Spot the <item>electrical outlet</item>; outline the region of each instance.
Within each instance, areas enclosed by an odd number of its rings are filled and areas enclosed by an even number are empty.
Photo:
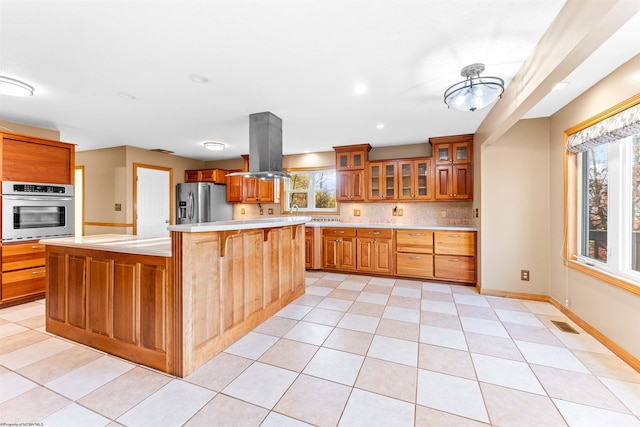
[[[355,215],[356,217],[361,215],[361,213],[360,209],[354,209],[353,213],[354,217]]]
[[[403,216],[403,209],[398,209],[398,216]]]
[[[120,203],[116,203],[115,206],[115,211],[122,211],[122,205]]]
[[[262,208],[260,208],[259,213],[260,215],[264,215],[264,209]]]
[[[521,270],[521,281],[529,281],[530,279],[530,274],[529,270]]]
[[[479,209],[477,208],[475,208],[475,218],[478,218],[479,216]]]
[[[392,211],[392,216],[398,216],[398,209],[396,208],[395,207]]]
[[[245,208],[241,208],[241,214],[244,215],[245,213]]]
[[[274,212],[273,208],[269,208],[268,210],[268,214],[271,215],[275,214],[274,213]]]
[[[447,212],[445,211],[441,211],[441,216],[442,218],[446,218],[447,216]]]

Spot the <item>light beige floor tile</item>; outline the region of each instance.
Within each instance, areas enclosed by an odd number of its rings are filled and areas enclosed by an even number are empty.
[[[331,292],[328,296],[328,297],[347,300],[354,301],[355,301],[358,296],[359,296],[360,292],[357,291],[340,289],[337,288]]]
[[[13,322],[10,322],[4,319],[0,318],[0,326],[8,324],[10,324]]]
[[[469,332],[500,337],[509,338],[509,335],[503,326],[501,322],[493,320],[482,319],[480,318],[459,316],[464,332]]]
[[[483,307],[471,305],[457,304],[457,310],[459,316],[484,319],[491,320],[499,320],[495,313],[493,309],[489,307]]]
[[[251,365],[252,361],[241,357],[221,352],[185,378],[184,380],[197,385],[216,391],[220,391],[223,389],[241,373]]]
[[[451,285],[444,284],[440,283],[430,282],[423,282],[422,285],[422,290],[425,291],[429,291],[452,294],[451,293]]]
[[[416,397],[417,375],[417,368],[405,365],[369,357],[366,357],[356,381],[355,387],[397,399],[403,400],[411,403],[415,403]]]
[[[536,317],[550,330],[559,330],[557,326],[552,321],[563,322],[567,323],[580,334],[587,334],[587,332],[585,331],[574,322],[572,321],[563,314],[556,316],[541,314],[536,314]]]
[[[271,411],[259,427],[313,427],[312,425],[278,413]]]
[[[298,320],[277,316],[272,316],[252,331],[255,332],[273,336],[280,337],[284,336],[291,328],[297,324]]]
[[[22,326],[32,329],[42,328],[45,327],[46,322],[45,319],[44,315],[39,315],[32,317],[16,322]]]
[[[378,317],[368,316],[350,313],[346,313],[338,324],[337,327],[365,332],[370,333],[374,333],[377,327],[380,320]]]
[[[302,319],[306,315],[314,308],[308,306],[296,304],[291,303],[286,306],[277,312],[275,315],[278,316],[291,319],[298,320]]]
[[[324,296],[314,295],[306,293],[298,297],[294,302],[294,303],[300,305],[304,305],[314,307],[320,302],[321,302]]]
[[[414,323],[409,323],[395,320],[385,319],[381,319],[376,330],[376,334],[396,338],[418,342],[420,326]]]
[[[298,375],[297,373],[284,369],[259,362],[255,362],[226,387],[222,392],[238,399],[258,405],[267,409],[271,409],[280,399],[293,382]]]
[[[418,355],[418,343],[400,339],[383,336],[379,335],[375,335],[370,346],[367,356],[415,367],[417,367]]]
[[[640,384],[607,378],[602,377],[600,380],[609,390],[613,392],[616,397],[634,414],[640,418]]]
[[[348,279],[352,279],[356,276],[340,273],[326,273],[324,277],[323,278],[327,280],[331,280],[341,282]]]
[[[453,303],[454,301],[453,295],[449,292],[442,292],[431,290],[424,290],[423,288],[421,299],[432,301],[435,301]]]
[[[598,378],[590,374],[586,374],[554,368],[537,365],[530,365],[532,369],[550,397],[616,411],[621,412],[628,412],[625,407],[608,388],[599,381]],[[640,394],[638,394],[638,400],[640,400]]]
[[[390,286],[382,285],[371,284],[371,282],[365,286],[365,287],[363,291],[365,293],[372,293],[377,294],[390,295],[392,289]]]
[[[320,348],[304,370],[303,373],[347,385],[353,386],[365,357],[356,354],[325,348]]]
[[[222,394],[218,394],[188,421],[184,426],[222,426],[249,427],[258,426],[267,415],[269,411],[260,407]]]
[[[558,399],[553,399],[553,401],[569,425],[574,426],[617,426],[640,427],[640,420],[632,415],[607,410],[565,401]]]
[[[68,349],[42,360],[35,362],[16,371],[26,377],[40,384],[44,384],[58,377],[66,374],[88,363],[104,356],[102,353],[79,345],[76,345]]]
[[[503,325],[509,334],[511,338],[515,340],[526,341],[540,344],[557,346],[560,347],[565,347],[548,329],[517,324],[509,323],[503,323]]]
[[[16,423],[17,421],[26,422],[37,422],[66,406],[71,403],[71,401],[43,387],[36,387],[17,396],[12,399],[0,404],[0,424],[5,424]]]
[[[19,369],[30,364],[46,358],[75,346],[73,343],[57,338],[49,338],[21,348],[11,352],[4,354],[0,356],[0,363],[6,367],[14,370]]]
[[[370,276],[355,274],[350,274],[352,275],[348,275],[346,279],[343,280],[345,281],[363,283],[367,283],[373,278]]]
[[[515,342],[528,363],[535,364],[586,373],[590,371],[568,349],[552,346],[515,340]]]
[[[419,369],[418,373],[417,404],[436,409],[483,422],[489,422],[482,395],[478,384],[476,381],[440,373]]]
[[[260,362],[297,372],[301,372],[319,348],[317,346],[287,339],[281,339],[262,355],[259,360]]]
[[[611,351],[589,334],[577,334],[569,333],[558,330],[550,330],[567,348],[611,355],[614,355]]]
[[[421,311],[421,324],[431,326],[457,330],[462,331],[462,327],[458,316],[449,314],[440,313],[425,311]]]
[[[394,287],[394,289],[399,288],[404,288],[421,290],[422,288],[422,282],[418,280],[398,279],[396,279]]]
[[[469,305],[489,308],[490,306],[488,302],[484,296],[464,293],[453,293],[454,302],[459,305]]]
[[[476,376],[475,371],[469,352],[443,347],[426,344],[420,344],[418,366],[419,368],[428,370],[475,380]]]
[[[27,346],[44,340],[51,337],[46,334],[28,329],[27,330],[0,338],[0,355],[12,352]]]
[[[403,297],[413,299],[422,299],[422,292],[420,287],[412,288],[395,286],[391,292],[391,296]]]
[[[388,294],[372,292],[366,290],[365,287],[365,291],[360,293],[356,300],[358,302],[374,304],[384,305],[388,302],[389,296]]]
[[[369,284],[374,285],[382,286],[390,288],[394,286],[396,279],[392,278],[374,277],[372,277],[368,282]]]
[[[336,288],[338,289],[355,291],[360,292],[363,290],[367,283],[363,282],[351,281],[344,281]]]
[[[471,353],[471,357],[476,370],[478,381],[498,385],[536,394],[546,395],[545,391],[528,364],[521,362],[489,356]]]
[[[388,426],[392,425],[403,426],[409,426],[414,424],[414,405],[403,401],[362,390],[355,388],[352,392],[346,406],[342,417],[338,426]]]
[[[37,384],[13,372],[6,372],[0,376],[0,403],[3,403],[39,386]]]
[[[421,306],[421,310],[424,311],[433,312],[452,315],[457,315],[456,305],[452,302],[437,301],[426,299],[422,299]]]
[[[305,375],[300,375],[291,386],[280,400],[274,409],[275,411],[316,426],[335,426],[339,420],[351,391],[350,387],[326,380]]]
[[[80,404],[110,419],[116,419],[145,399],[150,396],[171,381],[171,377],[146,369],[140,367],[136,367],[101,387],[88,394],[77,401]]]
[[[403,308],[399,307],[387,306],[384,311],[382,316],[384,319],[388,319],[418,324],[420,323],[420,317],[421,313],[419,309],[415,309]]]
[[[361,355],[366,355],[374,335],[370,333],[363,332],[340,328],[335,328],[323,344],[324,347],[340,350]]]
[[[116,358],[108,356],[102,356],[102,357],[86,364],[45,384],[45,386],[60,394],[73,400],[77,399],[100,387],[128,371],[134,368],[134,365]]]
[[[532,313],[556,316],[562,315],[562,313],[555,307],[550,303],[538,301],[522,301],[522,304],[526,306]]]
[[[319,303],[316,307],[321,308],[332,310],[341,311],[346,312],[353,303],[353,301],[349,300],[340,299],[336,298],[326,297],[323,301]]]
[[[333,288],[330,288],[318,286],[308,286],[305,291],[305,294],[317,296],[325,297],[332,292]]]
[[[339,280],[334,280],[328,279],[325,277],[320,279],[314,283],[314,286],[319,287],[324,287],[334,289],[342,282]]]
[[[640,374],[623,361],[618,357],[614,355],[609,355],[578,350],[572,350],[573,354],[588,368],[590,372],[597,376],[621,380],[636,383],[640,383]]]
[[[340,311],[329,310],[321,308],[316,308],[307,314],[303,319],[304,321],[322,324],[331,326],[335,326],[340,320],[344,314],[344,312]]]
[[[475,295],[479,295],[479,293],[476,287],[475,286],[465,285],[451,285],[451,289],[452,293],[461,293]]]
[[[418,298],[414,298],[406,297],[391,295],[387,302],[387,306],[407,308],[410,309],[420,310],[421,304],[421,300]]]
[[[451,329],[435,327],[426,325],[421,325],[420,330],[420,343],[424,343],[461,350],[467,350],[466,340],[463,332]]]
[[[182,425],[188,420],[217,394],[212,391],[177,379],[171,381],[153,394],[120,417],[116,421],[124,425],[133,427],[160,426],[172,426]]]
[[[490,424],[487,424],[434,409],[425,407],[420,405],[416,405],[416,414],[415,427],[428,427],[445,426],[468,427],[485,427]]]
[[[322,344],[332,331],[334,327],[310,322],[301,321],[291,329],[284,337],[285,338],[319,346]]]
[[[492,424],[499,426],[523,426],[538,427],[543,426],[547,427],[566,426],[565,422],[549,397],[525,392],[491,384],[480,383],[485,402]]]
[[[99,427],[107,425],[112,421],[75,403],[70,403],[52,414],[41,420],[42,426],[64,426],[75,427],[86,426]]]
[[[13,323],[6,322],[5,320],[5,324],[0,324],[0,339],[4,339],[12,335],[21,333],[29,331],[29,328]]]
[[[17,323],[26,319],[34,318],[32,317],[37,316],[44,316],[45,312],[45,306],[41,304],[33,303],[24,304],[15,306],[15,310],[4,310],[0,311],[0,317],[11,322]]]
[[[515,299],[506,298],[500,297],[495,297],[487,296],[487,300],[491,306],[495,309],[505,309],[515,311],[529,312],[528,306],[524,305],[522,301]]]
[[[525,360],[515,343],[509,338],[505,338],[467,332],[465,332],[465,336],[470,352],[481,354],[519,361],[523,361]]]
[[[384,312],[385,306],[384,304],[379,304],[371,303],[356,301],[351,306],[348,311],[350,313],[363,315],[377,317],[381,317],[383,312]]]
[[[273,345],[278,341],[278,338],[273,336],[254,332],[250,332],[224,350],[224,352],[249,359],[256,360]]]
[[[527,312],[517,311],[495,308],[494,310],[500,320],[505,323],[510,323],[517,324],[526,325],[534,327],[545,328],[544,324],[537,318],[535,314]]]

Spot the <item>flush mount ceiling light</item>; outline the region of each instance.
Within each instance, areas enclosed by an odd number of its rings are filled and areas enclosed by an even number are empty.
[[[23,82],[4,76],[0,76],[0,94],[8,95],[13,96],[32,96],[34,91],[33,87]]]
[[[220,151],[225,149],[226,147],[224,143],[218,142],[204,142],[204,147],[209,150],[216,151]]]
[[[457,83],[448,88],[444,94],[444,102],[451,108],[462,111],[475,111],[483,108],[489,105],[502,96],[504,89],[504,82],[501,78],[495,77],[480,77],[480,73],[485,70],[484,64],[476,63],[462,68],[461,73],[465,80]]]

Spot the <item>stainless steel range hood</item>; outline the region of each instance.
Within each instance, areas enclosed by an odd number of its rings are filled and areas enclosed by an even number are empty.
[[[282,120],[271,112],[264,112],[249,115],[250,125],[249,172],[237,172],[228,175],[230,176],[250,176],[268,180],[273,179],[289,178],[290,175],[282,170]]]

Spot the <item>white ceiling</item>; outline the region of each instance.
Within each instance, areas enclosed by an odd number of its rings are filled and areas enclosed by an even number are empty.
[[[248,152],[249,114],[269,110],[283,119],[283,154],[297,154],[305,150],[328,151],[335,145],[370,143],[373,147],[425,142],[430,137],[474,132],[490,109],[469,113],[448,110],[443,102],[443,90],[461,79],[460,68],[479,61],[486,64],[485,76],[498,76],[509,82],[564,4],[562,0],[183,0],[0,0],[0,75],[23,80],[36,88],[34,96],[26,98],[0,96],[0,119],[59,130],[63,141],[75,143],[78,151],[122,145],[173,150],[177,155],[204,160],[234,158]],[[622,63],[640,52],[640,47],[615,36],[569,78],[569,88],[549,95],[525,117],[548,117]],[[203,150],[202,141],[222,141],[229,147],[221,153]],[[627,37],[640,27],[639,14],[619,32]],[[188,78],[194,73],[207,77],[208,83],[198,84]],[[354,93],[356,83],[364,83],[368,89],[362,96]]]

